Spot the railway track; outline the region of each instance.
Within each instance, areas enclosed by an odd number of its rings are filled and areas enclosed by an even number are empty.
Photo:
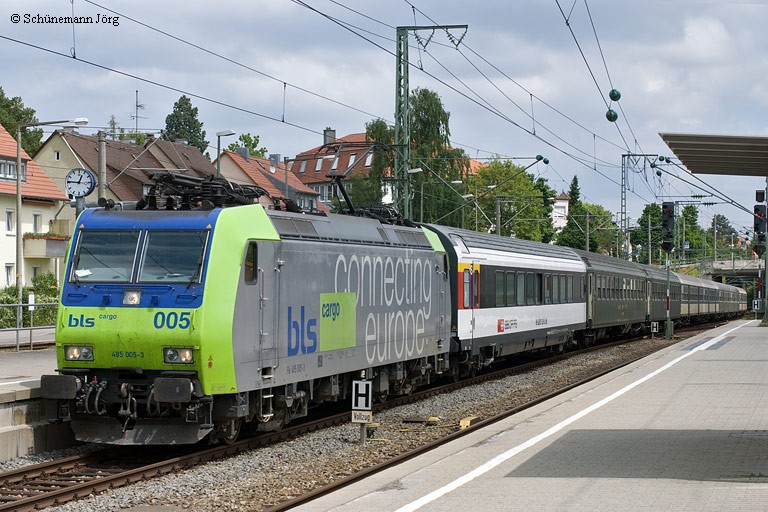
[[[349,410],[325,417],[291,425],[280,432],[263,434],[243,439],[235,443],[201,449],[197,447],[182,447],[168,450],[152,447],[145,450],[112,448],[31,466],[0,474],[0,511],[12,510],[19,511],[35,510],[64,503],[107,490],[186,469],[205,462],[224,458],[293,438],[312,431],[349,422]],[[439,440],[333,483],[271,509],[277,511],[295,507],[318,496],[436,447],[468,432],[499,420],[631,362],[627,361],[616,367],[599,373],[499,415],[484,420],[468,429],[451,433]],[[524,372],[580,354],[627,343],[621,342],[600,345],[479,375],[471,379],[434,387],[408,396],[394,398],[375,406],[374,412],[410,403],[467,386]]]

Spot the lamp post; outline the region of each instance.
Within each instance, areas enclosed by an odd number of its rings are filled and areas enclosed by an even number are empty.
[[[29,123],[21,123],[17,125],[16,134],[16,143],[17,147],[16,162],[16,282],[19,308],[22,302],[23,274],[23,249],[22,226],[22,164],[21,153],[22,149],[21,140],[22,132],[25,128],[49,125],[73,123],[77,125],[84,125],[88,123],[88,119],[84,118],[76,118],[72,119]]]
[[[16,131],[16,143],[17,147],[16,162],[16,272],[17,301],[16,348],[19,349],[19,329],[22,325],[22,315],[23,285],[24,281],[23,276],[23,248],[22,225],[22,166],[21,151],[22,151],[21,140],[22,132],[25,128],[56,124],[64,124],[73,123],[77,125],[84,125],[88,123],[87,118],[76,118],[73,120],[63,120],[29,123],[18,123]]]
[[[221,177],[220,161],[221,155],[221,137],[231,136],[236,134],[235,130],[230,129],[224,130],[216,133],[217,139],[217,177]]]

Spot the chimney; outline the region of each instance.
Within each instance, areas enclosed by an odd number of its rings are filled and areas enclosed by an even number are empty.
[[[269,154],[269,160],[271,165],[275,167],[278,167],[281,160],[282,159],[280,154]]]
[[[330,127],[326,127],[326,128],[323,133],[323,144],[329,144],[335,142],[336,142],[336,134],[335,130],[331,129]]]
[[[244,147],[238,147],[236,151],[245,161],[249,161],[249,153],[248,148]]]

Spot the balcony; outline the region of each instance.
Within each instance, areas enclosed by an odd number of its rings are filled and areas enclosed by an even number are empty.
[[[70,236],[66,235],[50,233],[27,233],[23,235],[24,249],[24,258],[61,258],[65,255]]]

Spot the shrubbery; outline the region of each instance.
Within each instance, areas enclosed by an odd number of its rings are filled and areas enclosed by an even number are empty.
[[[30,291],[34,292],[36,304],[47,303],[54,303],[46,306],[36,305],[34,312],[34,326],[55,326],[59,297],[59,290],[55,276],[51,271],[36,276],[32,278],[33,287],[26,287],[22,290],[23,314],[23,326],[30,327],[30,313],[27,306]],[[17,308],[12,306],[18,303],[18,294],[16,286],[9,286],[0,290],[0,328],[16,328],[16,322]]]

